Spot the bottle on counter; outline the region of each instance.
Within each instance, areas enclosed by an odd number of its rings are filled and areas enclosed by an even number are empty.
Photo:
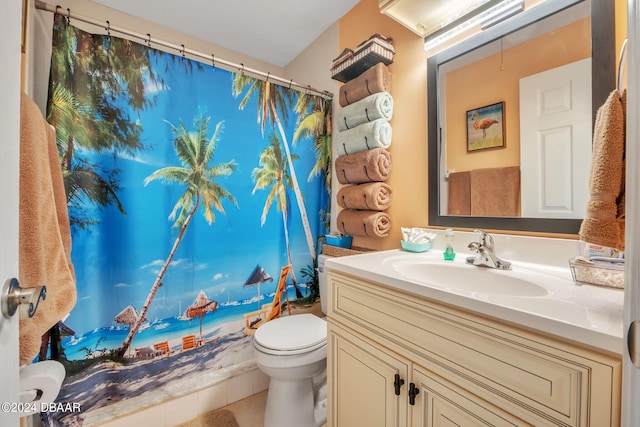
[[[443,254],[444,259],[449,261],[453,261],[456,255],[455,250],[453,245],[454,233],[453,229],[449,228],[445,230],[445,248]]]

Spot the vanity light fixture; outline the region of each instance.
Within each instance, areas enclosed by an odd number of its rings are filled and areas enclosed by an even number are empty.
[[[498,23],[523,11],[524,9],[524,0],[517,0],[508,2],[502,7],[498,8],[494,13],[487,13],[487,16],[481,21],[480,26],[482,30],[484,30]]]
[[[429,51],[459,35],[473,27],[479,25],[482,30],[495,24],[524,10],[524,0],[489,0],[468,13],[444,25],[438,30],[426,36],[424,40],[424,50]]]

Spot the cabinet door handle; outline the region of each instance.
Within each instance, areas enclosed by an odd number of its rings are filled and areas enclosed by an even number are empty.
[[[394,387],[395,391],[395,395],[399,396],[400,394],[400,387],[406,382],[402,379],[401,379],[399,374],[395,374]]]
[[[408,391],[409,399],[409,404],[411,405],[415,405],[415,397],[419,394],[420,390],[416,387],[414,383],[411,382],[409,385],[409,393]]]

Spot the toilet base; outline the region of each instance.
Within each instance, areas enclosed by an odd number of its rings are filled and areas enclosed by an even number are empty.
[[[303,380],[289,381],[271,378],[267,397],[267,401],[264,420],[264,427],[319,427],[326,422],[326,391],[324,396],[319,392],[319,397],[320,401],[316,404],[316,398],[314,391],[313,382],[311,378]],[[285,412],[280,408],[286,408]]]

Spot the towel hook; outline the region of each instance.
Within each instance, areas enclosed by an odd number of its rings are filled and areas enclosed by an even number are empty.
[[[20,288],[17,278],[12,278],[5,281],[0,298],[1,312],[5,318],[9,318],[13,316],[20,305],[26,304],[28,308],[26,312],[29,318],[33,317],[38,307],[40,301],[46,299],[46,286],[26,288]]]

